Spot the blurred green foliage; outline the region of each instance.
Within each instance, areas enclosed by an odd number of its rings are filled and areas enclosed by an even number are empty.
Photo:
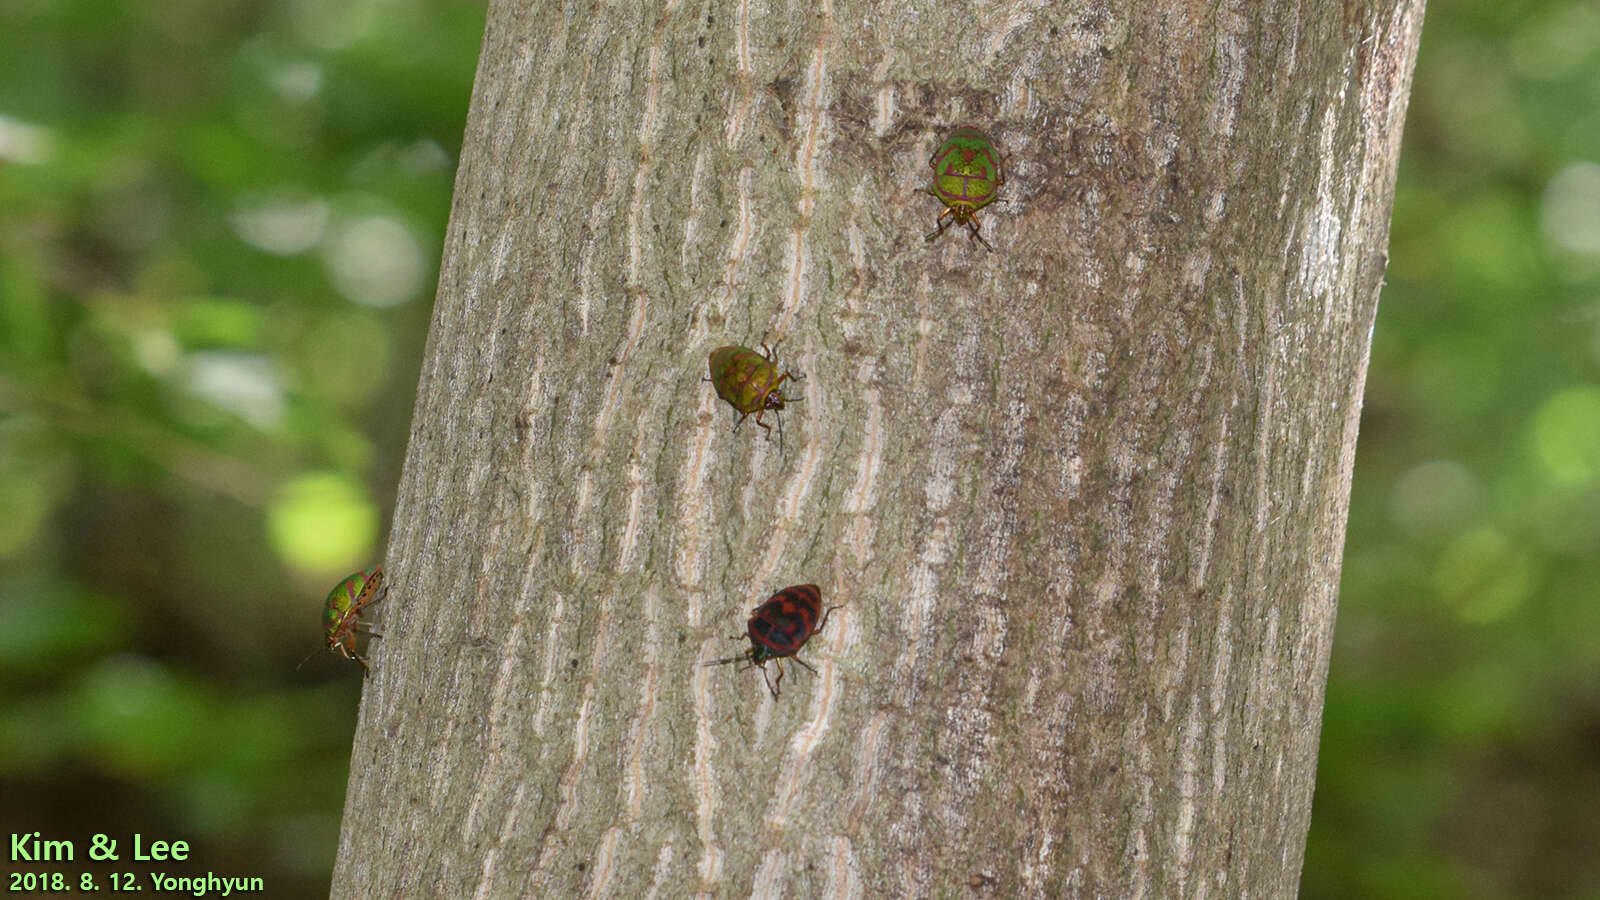
[[[483,17],[481,6],[456,0],[168,0],[162,3],[14,0],[0,13],[0,503],[0,785],[6,829],[78,840],[104,830],[190,840],[209,870],[266,876],[275,896],[324,896],[337,837],[360,668],[325,653],[286,676],[318,639],[318,601],[342,574],[375,562],[398,471]],[[1600,8],[1590,2],[1432,2],[1414,89],[1360,443],[1315,808],[1301,895],[1308,898],[1600,898],[1600,603],[1600,48]]]
[[[1356,898],[1600,898],[1600,777],[1600,509],[1600,7],[1591,2],[1430,2],[1408,116],[1394,215],[1387,282],[1380,302],[1354,479],[1343,581],[1302,895],[1309,900]]]
[[[0,810],[6,830],[87,844],[92,833],[190,841],[199,871],[265,876],[272,896],[327,896],[362,670],[321,649],[320,600],[343,574],[376,563],[401,459],[484,15],[483,4],[451,0],[173,0],[136,4],[99,0],[16,0],[0,4],[0,461]]]

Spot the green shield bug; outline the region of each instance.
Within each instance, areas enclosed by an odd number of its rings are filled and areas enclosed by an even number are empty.
[[[804,376],[785,370],[780,374],[773,350],[762,344],[765,355],[743,346],[730,345],[717,348],[709,356],[710,379],[718,395],[741,414],[735,425],[735,432],[749,414],[756,414],[756,424],[765,429],[770,440],[771,428],[762,419],[764,412],[770,410],[777,414],[788,402],[795,402],[802,398],[784,396],[779,389],[782,382],[789,379],[800,380]],[[782,445],[782,421],[779,417],[780,449]]]
[[[355,637],[358,630],[364,627],[360,621],[363,609],[381,600],[387,594],[382,567],[377,565],[373,570],[353,573],[340,582],[328,595],[323,615],[328,649],[340,652],[345,658],[357,660],[369,674],[370,666],[365,658],[356,652]],[[367,629],[367,633],[374,637],[382,636]]]
[[[992,140],[982,131],[969,127],[959,127],[944,141],[929,160],[934,176],[932,186],[921,190],[937,198],[945,207],[938,217],[936,230],[925,237],[930,242],[938,238],[952,223],[968,227],[970,237],[992,252],[993,248],[980,234],[976,212],[996,199],[999,189],[1005,182],[1002,158]]]

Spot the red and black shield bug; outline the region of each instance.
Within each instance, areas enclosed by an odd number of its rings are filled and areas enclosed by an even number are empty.
[[[761,668],[768,687],[774,699],[779,697],[783,673],[781,658],[790,658],[815,674],[817,670],[796,655],[810,637],[821,632],[831,612],[842,607],[834,606],[822,609],[820,588],[813,584],[787,587],[777,592],[753,611],[747,626],[747,633],[751,643],[750,649],[738,656],[705,662],[706,666],[743,662]],[[773,660],[779,670],[776,682],[770,679],[765,666],[767,660]]]
[[[354,573],[348,576],[330,592],[326,601],[323,617],[328,649],[336,650],[348,659],[357,660],[369,674],[370,666],[365,658],[356,652],[355,636],[359,628],[374,637],[381,637],[359,622],[364,608],[381,600],[387,593],[381,565],[372,570]]]
[[[719,347],[709,355],[710,378],[719,397],[731,405],[741,414],[734,430],[752,413],[756,415],[756,423],[766,430],[769,440],[771,428],[761,419],[765,411],[781,411],[786,403],[795,402],[803,398],[784,396],[778,388],[787,379],[802,380],[804,376],[785,370],[780,374],[773,350],[763,344],[764,355],[746,347],[734,345]],[[780,450],[782,445],[782,421],[780,416],[779,421]]]

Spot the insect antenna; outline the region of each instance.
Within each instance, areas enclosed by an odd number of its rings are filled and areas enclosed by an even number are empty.
[[[813,634],[819,633],[825,628],[832,611],[844,608],[844,604],[839,604],[828,607],[819,623],[814,630]]]
[[[738,656],[725,658],[702,662],[702,667],[749,661],[751,653],[747,652]]]

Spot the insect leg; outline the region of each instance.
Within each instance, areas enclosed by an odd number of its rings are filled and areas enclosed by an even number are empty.
[[[766,437],[770,441],[772,428],[763,421],[762,416],[767,409],[764,407],[756,411],[755,416],[755,422],[766,431]],[[781,418],[780,420],[780,428],[781,426]]]
[[[769,688],[771,689],[773,698],[776,700],[779,696],[781,692],[781,684],[784,673],[781,660],[775,659],[774,662],[778,671],[778,676],[775,683],[769,683]]]
[[[979,223],[975,215],[968,218],[968,226],[971,239],[982,244],[988,251],[993,252],[993,247],[981,236]]]
[[[351,648],[347,648],[345,644],[342,642],[335,646],[346,659],[352,659],[360,663],[366,671],[370,673],[370,666],[365,658]],[[353,644],[353,637],[351,641]]]

